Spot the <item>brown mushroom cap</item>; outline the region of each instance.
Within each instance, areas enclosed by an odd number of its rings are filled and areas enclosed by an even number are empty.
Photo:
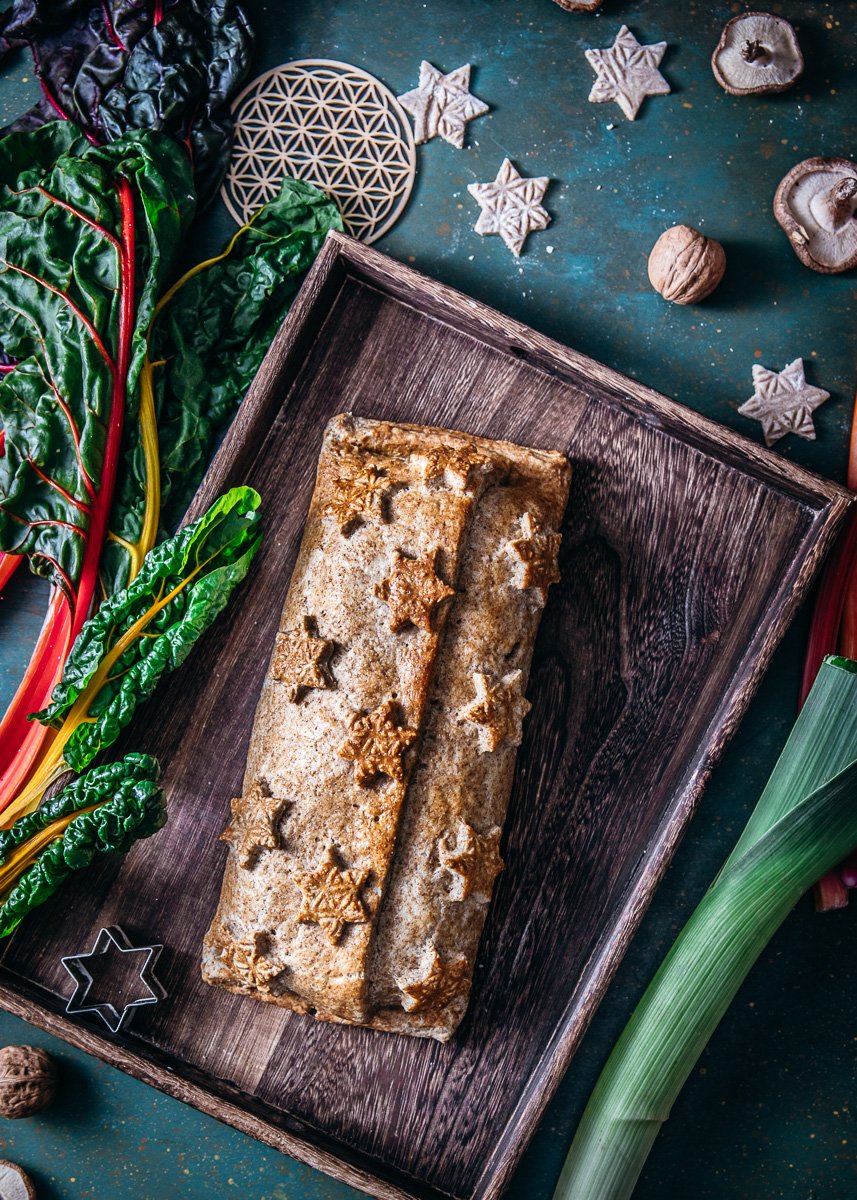
[[[725,26],[711,60],[714,76],[722,88],[733,95],[748,95],[781,92],[793,86],[803,72],[804,61],[793,27],[783,18],[765,12],[749,12],[732,18]]]
[[[805,265],[818,272],[828,274],[839,273],[857,266],[857,164],[846,159],[814,157],[801,162],[791,169],[778,186],[773,205],[774,216],[787,235],[794,251]]]
[[[594,11],[601,6],[603,0],[556,0],[554,1],[567,11],[584,11],[589,12]]]
[[[21,1167],[11,1161],[0,1159],[0,1197],[4,1200],[36,1200],[36,1192],[31,1180]]]

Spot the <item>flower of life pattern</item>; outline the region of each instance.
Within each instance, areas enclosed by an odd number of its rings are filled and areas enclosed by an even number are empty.
[[[413,137],[407,117],[393,94],[371,75],[355,66],[328,60],[300,60],[283,65],[258,77],[237,98],[232,107],[237,122],[229,171],[221,193],[230,214],[243,225],[260,206],[274,196],[286,174],[311,182],[333,196],[340,206],[347,232],[369,244],[391,228],[405,208],[414,183],[416,159]]]

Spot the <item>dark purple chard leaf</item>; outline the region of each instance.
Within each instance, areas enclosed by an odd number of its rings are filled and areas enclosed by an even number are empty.
[[[29,45],[45,96],[9,128],[29,130],[60,115],[75,121],[95,141],[113,140],[132,128],[162,130],[187,146],[193,163],[198,194],[203,205],[214,197],[227,168],[233,123],[228,105],[249,67],[253,32],[236,0],[179,0],[159,6],[149,0],[113,0],[57,4],[44,0],[18,0],[0,19],[0,45]]]

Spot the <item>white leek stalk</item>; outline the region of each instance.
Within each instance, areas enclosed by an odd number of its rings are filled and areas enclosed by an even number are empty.
[[[665,959],[617,1043],[589,1100],[555,1191],[554,1200],[629,1200],[655,1139],[675,1099],[715,1029],[759,955],[802,894],[857,846],[857,662],[833,657],[826,658],[780,758],[736,846]]]

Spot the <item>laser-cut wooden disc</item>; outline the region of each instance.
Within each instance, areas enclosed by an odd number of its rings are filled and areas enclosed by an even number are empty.
[[[407,205],[415,178],[416,158],[413,136],[408,120],[396,97],[378,80],[358,67],[331,60],[304,59],[285,64],[259,76],[236,98],[232,108],[236,119],[235,137],[229,171],[221,193],[230,214],[243,225],[259,206],[274,196],[286,174],[311,182],[332,195],[340,205],[347,231],[370,244],[391,228]]]

